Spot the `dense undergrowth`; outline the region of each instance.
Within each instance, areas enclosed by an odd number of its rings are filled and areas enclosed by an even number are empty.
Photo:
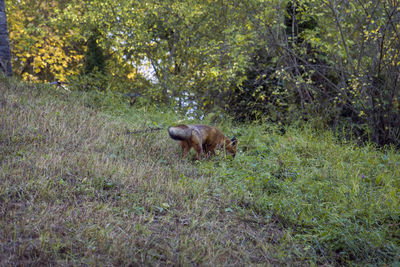
[[[287,128],[284,135],[272,125],[233,125],[228,122],[218,123],[218,127],[229,136],[235,135],[239,140],[239,152],[235,159],[226,158],[222,155],[200,162],[193,159],[182,160],[178,145],[169,138],[165,130],[131,133],[135,131],[159,127],[164,129],[171,124],[194,122],[178,115],[170,109],[148,105],[144,99],[139,99],[133,108],[129,106],[126,100],[115,94],[68,92],[41,85],[28,85],[3,78],[0,85],[0,243],[1,265],[49,264],[70,265],[126,265],[130,264],[219,265],[289,264],[294,265],[383,264],[395,265],[400,262],[400,153],[392,148],[378,149],[371,145],[357,146],[349,141],[340,141],[333,132],[317,131],[300,125]],[[203,123],[211,124],[207,119]]]

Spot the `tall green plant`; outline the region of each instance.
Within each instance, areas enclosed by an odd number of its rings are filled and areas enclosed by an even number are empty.
[[[85,56],[85,74],[88,74],[93,72],[96,71],[103,73],[105,72],[105,58],[103,49],[98,45],[97,41],[99,38],[99,32],[97,29],[93,29],[90,36],[88,39],[87,44],[87,48]]]

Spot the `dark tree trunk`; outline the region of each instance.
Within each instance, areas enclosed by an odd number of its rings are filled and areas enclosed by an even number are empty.
[[[7,23],[5,7],[5,0],[0,0],[0,69],[5,72],[8,76],[11,76],[12,74],[11,60],[11,56],[9,44],[9,38],[7,26]]]

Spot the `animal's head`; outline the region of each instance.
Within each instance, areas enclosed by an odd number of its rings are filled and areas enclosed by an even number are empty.
[[[234,136],[232,139],[226,139],[225,142],[225,150],[234,157],[235,157],[237,149],[238,141]]]

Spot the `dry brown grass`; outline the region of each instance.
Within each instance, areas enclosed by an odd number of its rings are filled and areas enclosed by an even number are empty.
[[[12,82],[8,84],[2,81],[0,88],[0,265],[190,265],[241,265],[293,263],[295,247],[279,243],[285,232],[273,223],[265,224],[261,218],[246,212],[232,212],[226,209],[237,202],[227,188],[212,177],[198,171],[195,162],[181,161],[179,147],[167,137],[166,131],[132,135],[123,134],[127,128],[138,127],[115,117],[103,113],[99,110],[85,107],[76,95],[71,96],[44,88],[37,88]],[[282,253],[283,248],[289,249]]]

